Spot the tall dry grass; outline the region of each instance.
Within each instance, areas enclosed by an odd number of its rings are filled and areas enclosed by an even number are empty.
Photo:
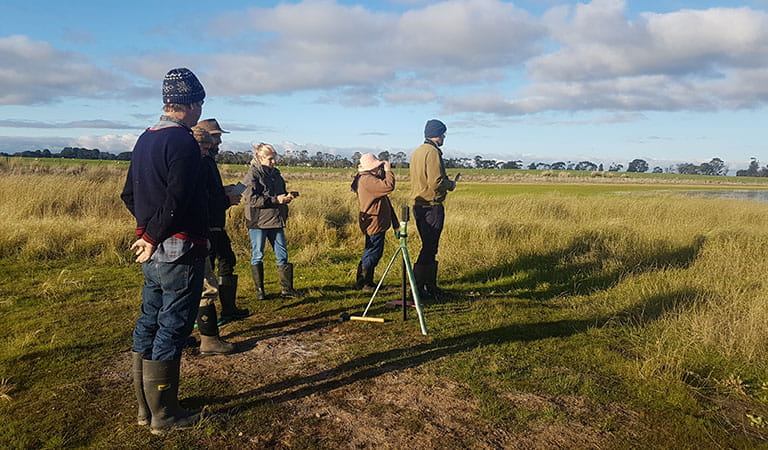
[[[645,373],[725,370],[730,371],[765,371],[768,360],[768,288],[764,274],[768,272],[767,205],[750,201],[655,194],[611,194],[580,196],[554,193],[487,196],[484,183],[464,184],[448,197],[446,222],[439,256],[442,279],[457,290],[549,303],[598,326],[616,326],[630,334],[640,369]],[[127,166],[67,166],[25,169],[0,165],[0,257],[7,260],[90,258],[107,263],[131,265],[130,245],[134,223],[119,198]],[[287,232],[292,259],[300,264],[328,264],[329,270],[344,271],[359,255],[363,242],[357,227],[355,197],[349,190],[350,174],[303,176],[296,168],[283,171],[290,189],[302,192],[292,206]],[[242,205],[229,210],[229,232],[242,265],[249,257],[249,242],[244,226]],[[400,182],[392,200],[396,207],[407,203],[408,183]],[[420,244],[411,220],[410,251],[414,260]],[[236,182],[240,173],[225,172],[225,182]],[[387,245],[390,250],[396,243],[390,238]]]

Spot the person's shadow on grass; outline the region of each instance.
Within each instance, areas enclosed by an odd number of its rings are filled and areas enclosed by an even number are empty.
[[[477,270],[455,280],[456,284],[473,286],[468,290],[486,295],[495,294],[539,301],[545,301],[562,296],[586,295],[612,287],[628,275],[635,275],[656,270],[689,267],[696,259],[705,241],[703,236],[695,236],[689,244],[674,247],[662,242],[659,247],[639,254],[616,254],[610,241],[616,237],[595,232],[587,232],[574,237],[568,246],[547,253],[524,255],[510,263],[498,265],[489,269]],[[462,299],[465,295],[454,289],[453,300]],[[432,303],[451,302],[451,297],[434,300]]]

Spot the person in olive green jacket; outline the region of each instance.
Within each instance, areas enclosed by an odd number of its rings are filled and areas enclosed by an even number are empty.
[[[373,281],[375,268],[383,255],[386,231],[393,226],[393,210],[388,195],[394,191],[395,185],[395,179],[389,161],[378,160],[372,153],[366,153],[361,156],[357,174],[350,188],[357,194],[359,206],[359,222],[360,228],[365,237],[365,248],[357,270],[356,283],[355,288],[370,292],[374,290],[376,286]]]
[[[437,286],[437,271],[438,263],[435,258],[438,251],[439,241],[443,228],[445,216],[443,204],[448,191],[454,190],[457,182],[447,177],[440,147],[443,145],[447,128],[443,122],[433,119],[426,122],[425,130],[425,141],[411,154],[410,165],[411,195],[414,202],[413,211],[417,227],[422,243],[422,247],[413,268],[419,291],[425,297],[436,297],[443,293]]]

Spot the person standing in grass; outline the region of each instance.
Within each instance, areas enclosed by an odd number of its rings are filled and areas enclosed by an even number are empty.
[[[447,128],[443,122],[433,119],[426,122],[424,133],[425,138],[424,143],[414,150],[410,159],[411,196],[414,202],[413,211],[422,246],[413,269],[419,293],[427,297],[436,297],[444,293],[437,287],[437,278],[438,262],[435,257],[438,252],[439,241],[443,228],[445,216],[443,202],[447,196],[447,192],[455,190],[456,182],[447,177],[440,147],[443,145]]]
[[[205,274],[196,322],[200,336],[200,354],[204,356],[222,354],[229,354],[236,351],[236,346],[223,340],[220,336],[215,305],[215,299],[221,296],[221,290],[212,268],[213,248],[209,258],[205,258]],[[210,150],[215,145],[215,141],[210,133],[198,125],[193,128],[193,135],[199,146],[203,160],[208,159]],[[214,219],[213,214],[215,203],[212,198],[215,194],[216,183],[211,187],[212,182],[216,180],[211,171],[210,165],[203,162],[203,170],[206,174],[209,215],[209,224],[213,223]],[[222,186],[219,180],[218,187]]]
[[[251,268],[253,278],[256,288],[258,301],[265,298],[264,284],[263,259],[265,244],[268,239],[273,248],[277,262],[278,276],[281,286],[281,296],[294,299],[298,294],[293,287],[293,264],[289,263],[284,228],[288,218],[288,205],[296,196],[287,192],[285,182],[276,166],[277,153],[271,145],[263,143],[253,146],[254,156],[250,163],[249,169],[242,182],[247,186],[244,195],[244,213],[252,247]]]
[[[131,246],[144,274],[141,311],[133,332],[133,383],[139,406],[137,422],[141,425],[149,424],[152,434],[162,434],[170,429],[192,426],[201,418],[200,412],[180,408],[178,394],[182,350],[195,322],[202,289],[205,259],[209,253],[207,197],[201,164],[200,150],[191,129],[200,118],[206,92],[197,77],[185,67],[169,70],[163,81],[163,114],[157,123],[141,134],[135,145],[121,198],[137,222],[136,233],[137,239]]]
[[[355,287],[371,293],[376,287],[374,280],[374,274],[375,268],[383,255],[386,231],[393,226],[393,209],[388,195],[394,191],[395,185],[395,179],[389,161],[380,161],[371,152],[361,155],[357,173],[350,188],[357,194],[359,206],[359,226],[365,237],[365,246],[361,260],[358,264]]]
[[[203,157],[203,164],[208,173],[208,185],[210,225],[210,233],[212,248],[211,263],[214,267],[218,266],[218,293],[222,307],[221,312],[221,324],[249,316],[249,310],[237,307],[236,300],[238,277],[234,273],[236,258],[231,246],[231,241],[226,231],[226,210],[231,206],[237,205],[241,199],[241,195],[232,192],[233,185],[224,186],[215,158],[222,140],[222,133],[229,133],[221,129],[216,119],[212,118],[198,122],[197,127],[207,132],[213,140],[213,145]]]

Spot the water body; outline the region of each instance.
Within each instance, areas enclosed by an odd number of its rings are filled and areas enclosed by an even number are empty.
[[[745,199],[753,200],[763,202],[768,202],[768,190],[698,190],[694,191],[674,191],[676,193],[680,193],[693,196],[716,197],[726,198]],[[668,192],[674,192],[672,191],[665,191]]]

